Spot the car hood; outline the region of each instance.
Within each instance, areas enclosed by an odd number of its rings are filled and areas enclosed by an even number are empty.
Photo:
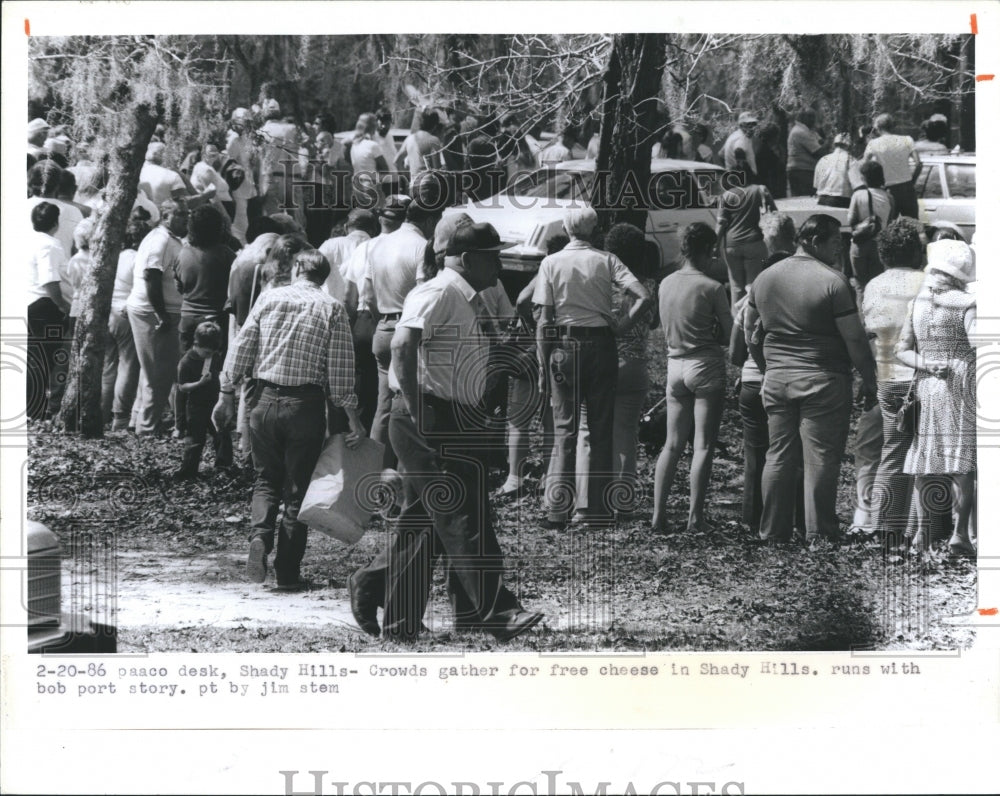
[[[544,246],[547,239],[556,233],[551,231],[553,227],[560,228],[567,209],[585,206],[580,200],[517,196],[495,195],[480,202],[470,201],[464,206],[454,209],[449,212],[466,212],[475,223],[489,223],[493,225],[504,244],[514,244],[512,248],[507,248],[504,253],[510,255],[522,254],[529,255],[546,253]]]

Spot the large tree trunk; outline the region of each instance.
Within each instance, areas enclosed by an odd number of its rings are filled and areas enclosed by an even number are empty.
[[[604,230],[619,222],[631,223],[644,230],[650,205],[649,188],[651,151],[657,126],[658,95],[665,63],[666,34],[658,33],[616,34],[613,39],[612,51],[604,80],[603,116],[597,170],[599,175],[607,174],[607,180],[597,180],[594,201]]]
[[[156,107],[141,102],[122,114],[122,124],[111,156],[110,177],[105,194],[107,209],[98,218],[91,242],[92,269],[84,277],[80,290],[81,310],[75,329],[68,382],[62,403],[60,418],[63,428],[71,432],[78,431],[90,439],[103,436],[104,421],[101,408],[102,373],[112,293],[123,237],[137,193],[140,172],[145,153],[163,109],[161,103]]]

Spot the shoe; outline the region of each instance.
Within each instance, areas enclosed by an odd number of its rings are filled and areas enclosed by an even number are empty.
[[[350,604],[352,614],[360,629],[369,635],[378,638],[381,632],[377,619],[377,606],[364,596],[356,585],[355,572],[349,576],[347,585]]]
[[[552,520],[546,517],[545,517],[540,520],[540,527],[546,530],[555,530],[560,531],[566,529],[568,524],[565,520]]]
[[[497,496],[500,498],[515,498],[520,496],[523,488],[523,480],[513,476],[508,476],[506,480],[498,491]]]
[[[951,556],[972,557],[977,557],[977,548],[967,541],[958,539],[949,542],[949,552]]]
[[[274,592],[285,593],[293,593],[309,591],[317,587],[312,581],[302,579],[288,582],[279,582],[270,590]]]
[[[544,615],[536,612],[530,612],[522,610],[520,611],[506,623],[504,627],[493,631],[493,634],[497,641],[502,642],[507,642],[519,636],[532,628],[536,625],[543,619]]]
[[[250,541],[246,569],[246,576],[249,581],[253,583],[264,583],[267,575],[267,555],[264,541],[260,537],[256,537]]]

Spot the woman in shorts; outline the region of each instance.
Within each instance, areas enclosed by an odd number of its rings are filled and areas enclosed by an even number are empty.
[[[669,356],[666,386],[667,414],[667,439],[656,464],[652,531],[667,533],[666,503],[680,457],[694,430],[693,453],[690,471],[690,499],[687,528],[690,532],[704,530],[704,505],[726,389],[726,375],[723,344],[729,340],[732,324],[729,300],[722,284],[706,275],[717,240],[715,232],[707,224],[696,222],[684,228],[681,250],[684,260],[683,266],[662,281],[659,290],[659,311]]]

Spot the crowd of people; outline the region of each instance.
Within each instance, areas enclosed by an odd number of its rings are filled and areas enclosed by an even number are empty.
[[[850,156],[850,136],[840,133],[824,156],[812,112],[799,113],[788,139],[787,185],[793,193],[818,192],[819,205],[846,207],[854,241],[843,253],[840,220],[817,212],[797,229],[760,178],[774,168],[753,114],[743,113],[719,155],[740,180],[721,196],[716,226],[696,222],[683,229],[680,267],[657,283],[640,228],[618,223],[601,236],[594,209],[570,208],[534,279],[515,297],[499,284],[501,243],[497,230],[457,212],[444,214],[450,182],[438,178],[456,151],[430,111],[397,151],[386,111],[360,116],[348,148],[317,118],[304,153],[302,131],[269,99],[257,127],[250,110],[234,110],[224,148],[208,141],[175,170],[164,163],[164,141],[150,143],[114,279],[101,404],[109,430],[184,440],[178,479],[195,479],[209,438],[217,470],[251,462],[255,475],[246,573],[251,582],[266,582],[270,558],[279,591],[301,591],[307,531],[297,514],[327,434],[343,433],[350,448],[367,435],[384,446],[383,468],[402,474],[404,489],[390,544],[348,582],[352,611],[363,631],[404,642],[419,637],[436,561],[443,558],[457,629],[486,631],[506,641],[540,622],[504,584],[504,558],[492,524],[489,467],[502,466],[508,474],[493,501],[524,494],[532,432],[542,440],[543,528],[598,528],[638,516],[644,505],[636,473],[639,421],[650,391],[648,335],[659,327],[666,341],[666,440],[655,466],[650,531],[661,534],[705,530],[712,461],[728,394],[735,388],[744,438],[743,521],[762,543],[836,544],[843,535],[836,508],[837,490],[854,400],[863,402],[856,453],[857,501],[851,529],[923,548],[944,532],[953,554],[975,554],[975,251],[962,240],[924,241],[910,182],[920,163],[912,138],[894,135],[891,117],[879,116],[861,159]],[[28,416],[38,420],[58,413],[66,356],[96,223],[104,208],[98,167],[63,135],[38,118],[28,124],[30,220]],[[466,138],[461,166],[475,172],[574,157],[572,133],[533,154],[508,120]],[[317,178],[329,195],[315,207],[289,202],[290,190],[316,168],[362,175],[351,190],[376,197],[374,204],[334,196],[345,183]],[[687,140],[674,130],[662,142],[663,155],[715,158],[704,128]],[[680,460],[691,445],[688,517],[672,519],[668,500]],[[949,512],[924,496],[942,487],[953,495]],[[729,290],[716,278],[719,259],[727,263]]]

